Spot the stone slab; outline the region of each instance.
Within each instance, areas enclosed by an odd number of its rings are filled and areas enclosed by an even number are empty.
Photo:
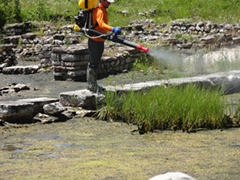
[[[34,116],[39,113],[43,113],[44,112],[43,110],[43,106],[47,104],[54,103],[52,102],[56,102],[59,100],[56,98],[49,98],[45,97],[42,97],[38,98],[30,98],[17,100],[17,102],[21,102],[32,103],[33,105],[34,110],[33,111],[33,116]]]
[[[3,68],[2,72],[5,74],[30,74],[37,73],[37,72],[40,68],[41,67],[37,65],[34,65],[30,66],[15,66],[7,67]]]
[[[99,102],[99,104],[104,97],[104,95],[102,94],[97,94],[90,91],[86,89],[82,89],[84,90],[79,90],[66,92],[60,93],[59,98],[60,99],[60,103],[65,106],[80,107],[87,109],[95,109],[96,107],[97,102]]]
[[[109,86],[105,87],[107,91],[127,92],[130,91],[140,91],[160,86],[179,85],[184,85],[192,83],[202,86],[214,88],[221,87],[223,87],[225,94],[229,94],[236,93],[240,92],[240,71],[232,71],[228,72],[216,73],[212,74],[193,77],[182,78],[178,78],[166,80],[151,81],[132,84],[129,84],[117,86]]]
[[[7,101],[0,101],[0,119],[12,123],[24,123],[29,122],[31,121],[33,117],[34,107],[33,103],[27,102],[8,101]]]

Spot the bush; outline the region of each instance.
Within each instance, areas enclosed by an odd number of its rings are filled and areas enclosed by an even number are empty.
[[[0,32],[4,26],[6,22],[6,15],[3,9],[0,7]]]
[[[5,23],[9,23],[22,22],[21,11],[21,9],[20,0],[10,0],[6,1],[0,0],[0,9],[1,13],[0,18],[1,27],[3,27]]]

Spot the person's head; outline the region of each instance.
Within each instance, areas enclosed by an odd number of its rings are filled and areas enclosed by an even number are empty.
[[[100,2],[104,8],[108,8],[110,4],[114,2],[114,0],[101,0]]]

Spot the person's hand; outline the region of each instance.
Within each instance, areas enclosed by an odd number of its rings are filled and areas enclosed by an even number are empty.
[[[121,29],[118,27],[114,27],[112,30],[112,32],[116,35],[117,35],[121,34]]]

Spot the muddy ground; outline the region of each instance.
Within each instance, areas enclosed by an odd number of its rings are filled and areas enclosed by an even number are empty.
[[[16,83],[26,84],[30,89],[30,90],[18,92],[19,93],[14,93],[2,96],[0,96],[0,101],[20,99],[28,98],[41,97],[52,97],[57,98],[61,92],[72,91],[81,89],[85,89],[87,87],[87,83],[84,81],[76,81],[78,82],[70,81],[54,81],[53,71],[44,71],[44,70],[39,73],[26,75],[8,75],[0,74],[0,88],[4,87],[11,84]],[[150,72],[132,72],[115,75],[111,75],[107,77],[98,80],[99,85],[103,86],[110,85],[116,85],[141,82],[152,80],[156,80],[160,78],[161,74],[159,71],[152,71]],[[21,61],[19,64],[20,65],[24,64]]]
[[[166,131],[157,133],[149,133],[144,135],[132,134],[132,131],[136,129],[136,126],[119,123],[110,123],[89,118],[75,118],[64,123],[44,124],[34,124],[19,128],[8,128],[0,127],[0,179],[6,180],[11,179],[22,179],[26,180],[45,179],[57,179],[106,180],[145,180],[157,174],[169,171],[179,171],[187,173],[199,180],[238,180],[240,173],[240,136],[239,138],[240,129],[235,129],[206,131],[190,134],[179,132]]]
[[[24,125],[19,128],[5,127],[0,127],[0,180],[17,179],[31,180],[38,179],[54,179],[111,180],[145,180],[157,174],[169,171],[179,171],[187,173],[199,180],[235,180],[239,179],[240,171],[240,136],[239,138],[240,129],[235,129],[204,131],[191,134],[167,131],[156,133],[150,133],[143,135],[136,133],[131,133],[138,127],[121,123],[111,123],[97,120],[90,118],[75,118],[66,122],[50,124],[34,124]],[[55,81],[52,72],[41,72],[41,73],[29,75],[6,75],[0,74],[0,82],[1,88],[12,83],[24,83],[30,87],[30,91],[24,91],[5,96],[0,96],[0,101],[19,99],[33,97],[58,97],[61,92],[69,91],[86,88],[86,82]],[[110,77],[112,84],[120,84],[158,79],[158,74],[151,73],[148,77],[143,73],[129,73]],[[109,83],[109,78],[99,80],[99,84],[106,85]]]

